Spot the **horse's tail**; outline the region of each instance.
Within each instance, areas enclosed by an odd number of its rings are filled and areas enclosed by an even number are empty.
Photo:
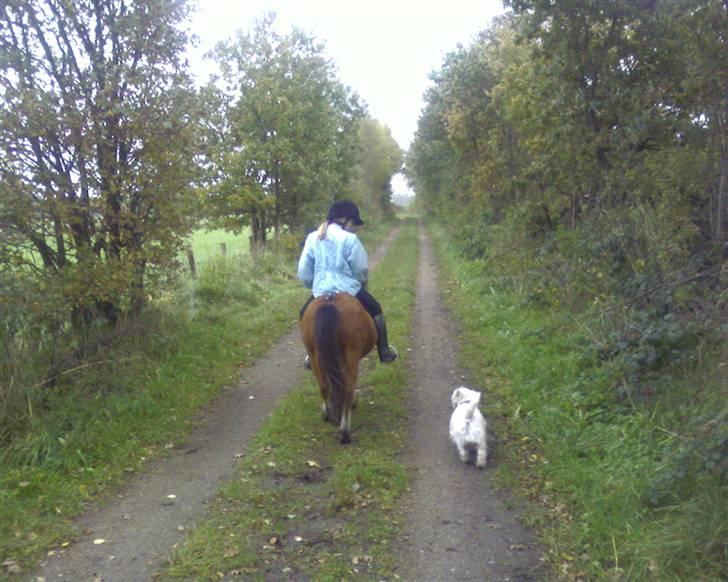
[[[340,318],[339,309],[332,303],[327,303],[320,306],[315,315],[314,333],[316,350],[316,354],[319,360],[319,365],[321,372],[328,382],[331,389],[331,400],[334,416],[337,421],[341,419],[346,391],[342,363],[342,355],[338,340],[337,328]]]

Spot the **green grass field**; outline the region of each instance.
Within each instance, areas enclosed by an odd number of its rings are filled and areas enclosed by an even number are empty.
[[[249,238],[250,232],[247,227],[242,234],[238,235],[219,229],[208,230],[204,229],[198,229],[192,233],[188,240],[195,254],[196,260],[203,261],[211,257],[219,257],[222,253],[220,244],[226,244],[227,254],[232,256],[249,254]]]
[[[197,262],[203,262],[212,257],[218,257],[222,255],[221,244],[226,244],[227,254],[232,256],[245,255],[249,254],[249,241],[250,229],[246,227],[241,234],[234,234],[221,229],[214,229],[198,228],[188,237],[187,241],[192,248]],[[25,252],[30,261],[37,266],[42,266],[42,260],[29,244]],[[183,252],[181,258],[185,258]]]

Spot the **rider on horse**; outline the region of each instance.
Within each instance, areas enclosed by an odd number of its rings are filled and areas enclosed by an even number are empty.
[[[307,287],[312,289],[312,295],[301,310],[301,318],[309,303],[316,297],[343,292],[356,296],[374,321],[378,336],[377,346],[380,361],[386,363],[394,361],[398,356],[396,350],[388,343],[386,326],[381,306],[365,288],[368,280],[368,259],[366,251],[356,234],[359,226],[363,224],[356,204],[348,200],[342,200],[334,203],[329,210],[327,219],[318,230],[308,234],[298,265],[298,277]]]

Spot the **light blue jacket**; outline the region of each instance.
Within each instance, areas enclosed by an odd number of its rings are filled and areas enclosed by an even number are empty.
[[[298,265],[298,277],[306,287],[311,288],[315,297],[330,293],[345,292],[356,295],[368,278],[368,256],[356,234],[346,231],[338,223],[330,223],[324,239],[319,239],[319,231],[314,231],[308,235]]]

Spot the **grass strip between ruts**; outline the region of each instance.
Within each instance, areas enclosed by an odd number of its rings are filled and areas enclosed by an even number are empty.
[[[241,575],[249,579],[272,577],[283,579],[302,575],[318,580],[338,580],[355,574],[378,579],[392,575],[395,564],[395,541],[403,521],[398,502],[408,487],[408,473],[398,458],[405,444],[406,430],[404,400],[408,340],[414,303],[418,252],[416,223],[409,219],[372,277],[371,291],[384,306],[391,342],[399,348],[402,360],[386,367],[377,362],[375,353],[369,356],[362,373],[357,407],[352,416],[352,444],[343,447],[338,441],[338,427],[322,421],[318,389],[312,376],[286,396],[260,429],[240,465],[238,476],[221,490],[206,519],[195,527],[185,544],[178,548],[162,578],[216,579],[228,575]]]

